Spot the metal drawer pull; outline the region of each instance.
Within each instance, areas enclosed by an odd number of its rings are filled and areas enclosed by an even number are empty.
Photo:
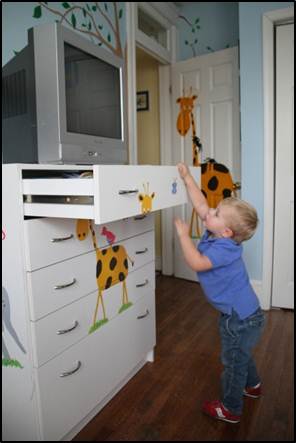
[[[75,284],[76,283],[76,279],[74,278],[73,277],[73,281],[67,284],[59,285],[54,286],[54,289],[57,290],[69,287]]]
[[[134,219],[135,220],[141,220],[145,218],[146,218],[146,214],[142,214],[142,215],[135,216]]]
[[[145,250],[136,251],[135,254],[142,254],[148,252],[148,248],[143,249]]]
[[[119,190],[119,195],[122,195],[134,193],[138,193],[140,191],[137,189],[133,190]]]
[[[61,330],[59,330],[56,332],[58,336],[59,335],[65,334],[75,329],[78,325],[79,324],[77,320],[75,320],[75,322],[73,326],[67,329]]]
[[[137,319],[142,319],[148,316],[149,315],[149,311],[150,310],[146,309],[146,313],[143,315],[138,316]]]
[[[74,237],[74,236],[72,233],[70,236],[62,238],[55,238],[51,239],[51,243],[52,242],[54,243],[68,240]]]
[[[145,279],[145,282],[141,284],[137,284],[136,287],[138,287],[136,288],[145,286],[149,283],[148,279]]]
[[[78,360],[76,368],[74,368],[74,369],[70,371],[62,372],[60,375],[60,377],[65,377],[73,374],[79,370],[81,366],[81,362],[79,361]]]

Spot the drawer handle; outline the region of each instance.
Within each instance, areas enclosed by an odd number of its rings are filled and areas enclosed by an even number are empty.
[[[147,252],[148,252],[148,248],[143,249],[145,250],[136,251],[135,254],[143,254]]]
[[[145,279],[145,282],[141,284],[137,284],[136,287],[138,287],[136,288],[145,286],[149,283],[148,279]]]
[[[142,319],[148,316],[149,315],[149,311],[150,310],[146,309],[146,313],[143,315],[137,316],[137,319]]]
[[[76,320],[73,326],[67,329],[61,330],[59,330],[56,332],[58,336],[59,335],[65,334],[75,329],[78,325],[79,324],[77,320]]]
[[[73,374],[79,370],[81,366],[81,362],[79,361],[78,360],[77,365],[74,369],[69,371],[63,372],[60,374],[60,377],[65,377]]]
[[[142,215],[135,216],[134,219],[135,220],[144,220],[142,219],[146,218],[146,214],[142,214]]]
[[[140,191],[137,189],[133,190],[119,190],[119,195],[123,195],[128,194],[137,193]]]
[[[57,290],[66,288],[71,286],[75,284],[76,283],[76,279],[74,278],[73,277],[73,281],[69,283],[65,284],[59,285],[54,286],[54,289]]]
[[[74,236],[72,233],[70,236],[62,238],[55,238],[51,239],[52,244],[53,243],[65,241],[70,239],[74,237]]]

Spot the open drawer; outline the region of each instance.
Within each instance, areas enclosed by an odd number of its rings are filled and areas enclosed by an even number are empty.
[[[187,203],[187,192],[176,166],[156,166],[146,165],[142,166],[126,165],[96,165],[87,167],[72,167],[75,174],[71,176],[71,168],[67,167],[68,176],[64,177],[65,167],[61,166],[52,167],[51,171],[55,171],[57,175],[49,178],[45,176],[41,177],[27,178],[22,178],[22,191],[24,199],[24,216],[37,216],[93,219],[97,225],[150,212]],[[197,181],[200,182],[200,168],[191,168],[191,172]],[[46,170],[46,166],[38,165],[41,169]],[[59,171],[63,172],[62,177],[57,176]],[[83,171],[82,178],[79,177],[79,171]]]

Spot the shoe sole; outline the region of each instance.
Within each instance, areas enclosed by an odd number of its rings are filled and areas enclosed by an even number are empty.
[[[213,416],[210,414],[204,411],[202,411],[204,414],[214,419],[226,422],[233,424],[236,424],[240,423],[240,420],[236,421],[225,418],[222,418],[217,416]]]
[[[256,399],[261,397],[261,395],[254,395],[246,393],[242,394],[247,397],[253,398]]]

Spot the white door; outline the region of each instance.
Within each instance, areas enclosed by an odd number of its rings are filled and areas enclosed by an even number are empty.
[[[294,138],[293,127],[294,117],[293,113],[294,103],[294,29],[293,25],[277,26],[276,35],[276,121],[275,196],[274,252],[273,275],[272,306],[294,309],[294,251],[293,247],[294,243]]]
[[[174,162],[185,161],[188,165],[192,165],[192,136],[191,127],[185,137],[179,136],[176,125],[180,107],[176,102],[177,98],[183,96],[183,89],[187,96],[192,88],[192,93],[198,95],[194,112],[196,134],[200,139],[203,146],[201,157],[203,159],[210,157],[228,167],[234,181],[240,181],[240,140],[239,117],[239,81],[238,58],[238,47],[224,50],[201,56],[172,65],[172,99],[173,119],[172,126],[173,158]],[[178,239],[175,233],[174,244],[174,275],[178,277],[196,281],[196,275],[184,262]],[[188,204],[175,208],[175,215],[190,222],[192,207]]]

